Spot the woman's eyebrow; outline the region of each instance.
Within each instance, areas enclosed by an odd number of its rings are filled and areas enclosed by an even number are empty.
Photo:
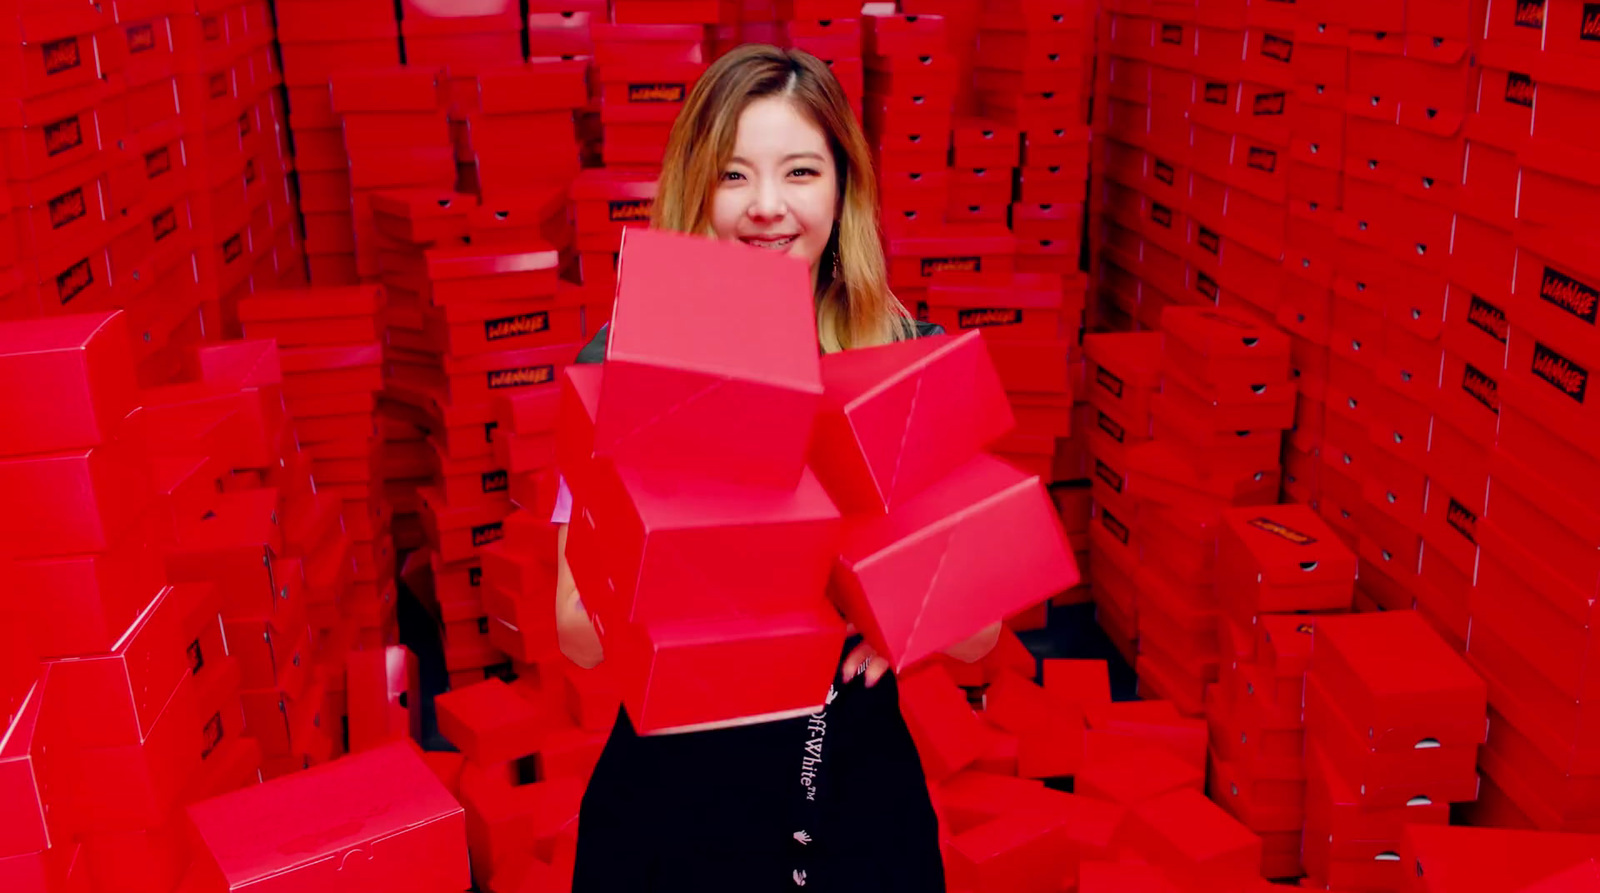
[[[814,160],[818,162],[822,162],[826,160],[820,153],[806,151],[789,154],[780,159],[780,163],[786,163],[799,159]],[[739,156],[734,156],[730,159],[730,163],[736,163],[748,166],[753,166],[749,161]]]

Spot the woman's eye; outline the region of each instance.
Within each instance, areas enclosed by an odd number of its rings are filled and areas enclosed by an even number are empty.
[[[804,177],[819,176],[818,172],[814,169],[808,168],[798,168],[790,171],[790,176],[795,177]]]
[[[744,179],[743,175],[736,171],[725,171],[722,175],[722,181],[732,181]]]

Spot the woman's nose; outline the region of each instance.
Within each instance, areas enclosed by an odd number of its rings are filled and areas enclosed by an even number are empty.
[[[786,212],[786,207],[779,186],[769,181],[763,181],[752,193],[752,200],[748,212],[751,217],[759,219],[769,219],[783,216]]]

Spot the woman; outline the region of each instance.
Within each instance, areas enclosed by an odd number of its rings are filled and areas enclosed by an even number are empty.
[[[863,643],[848,647],[832,701],[819,716],[677,735],[639,737],[621,710],[582,805],[574,893],[629,891],[769,891],[807,887],[829,891],[936,893],[945,889],[936,826],[920,761],[902,717],[888,663]],[[739,48],[711,65],[691,93],[671,131],[652,219],[655,228],[739,242],[806,260],[813,274],[820,345],[826,353],[940,332],[939,327],[914,323],[888,288],[869,148],[838,83],[825,64],[807,53],[752,45]],[[604,657],[563,556],[558,570],[557,615],[561,650],[578,665],[592,668]],[[998,624],[948,652],[969,663],[986,655],[998,639]],[[604,330],[580,353],[579,362],[601,362],[606,341]],[[571,512],[565,493],[554,519],[563,523]]]

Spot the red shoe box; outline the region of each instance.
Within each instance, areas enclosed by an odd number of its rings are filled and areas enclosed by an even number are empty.
[[[602,71],[610,65],[699,63],[705,61],[706,28],[702,25],[688,24],[669,25],[611,24],[595,23],[591,29],[594,45],[593,63]]]
[[[1225,578],[1232,582],[1219,587],[1228,597],[1229,609],[1237,619],[1261,614],[1311,610],[1346,610],[1355,576],[1354,557],[1339,543],[1312,510],[1303,506],[1281,506],[1269,509],[1229,509],[1219,538],[1218,561],[1219,584]]]

